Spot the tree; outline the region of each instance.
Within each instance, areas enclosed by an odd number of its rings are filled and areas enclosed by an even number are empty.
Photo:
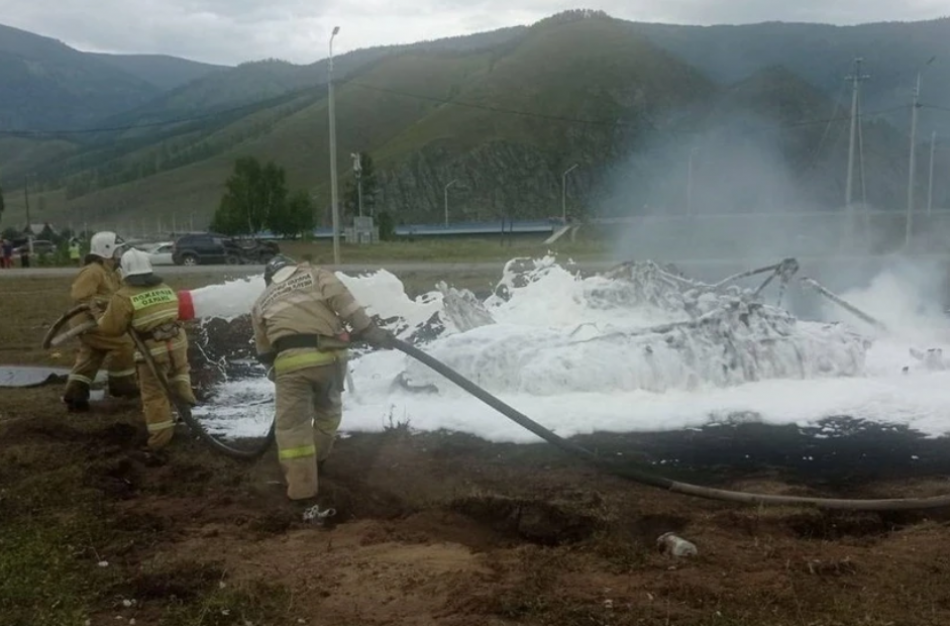
[[[267,226],[271,215],[275,215],[284,210],[284,206],[287,201],[287,191],[284,169],[270,161],[263,167],[255,157],[243,157],[236,160],[233,171],[225,183],[226,190],[221,199],[212,221],[211,229],[229,235],[245,233],[254,234]]]
[[[302,233],[312,231],[315,225],[314,210],[314,205],[308,192],[302,190],[293,193],[280,209],[271,214],[268,224],[269,229],[276,234],[291,237],[296,237]]]
[[[379,238],[383,241],[389,241],[395,239],[395,221],[392,215],[387,211],[381,211],[378,215],[378,219],[377,223],[379,230]]]
[[[343,207],[344,215],[359,215],[359,207],[360,185],[361,183],[363,215],[374,215],[377,195],[379,188],[374,165],[372,158],[368,153],[360,152],[360,177],[355,175],[347,181],[343,196]]]

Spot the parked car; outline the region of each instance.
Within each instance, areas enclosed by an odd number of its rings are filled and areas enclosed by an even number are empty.
[[[257,240],[240,240],[213,233],[185,234],[174,242],[172,253],[172,260],[176,265],[225,264],[265,263],[280,251],[276,243]]]
[[[150,261],[153,266],[170,265],[174,265],[175,263],[172,257],[174,242],[163,242],[145,245],[141,249],[149,255]]]

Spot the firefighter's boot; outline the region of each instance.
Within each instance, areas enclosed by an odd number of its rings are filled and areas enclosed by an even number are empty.
[[[89,385],[84,382],[76,380],[70,380],[67,385],[62,398],[69,412],[88,412],[90,409],[89,401],[90,391]]]
[[[115,376],[110,374],[108,380],[108,392],[111,397],[128,399],[139,398],[141,394],[136,379],[135,375]]]

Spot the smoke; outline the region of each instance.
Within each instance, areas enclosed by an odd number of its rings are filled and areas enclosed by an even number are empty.
[[[713,129],[697,134],[673,132],[639,140],[632,155],[615,167],[608,179],[607,192],[597,208],[599,216],[633,218],[613,232],[615,253],[618,258],[652,258],[673,262],[689,259],[725,259],[753,263],[790,256],[826,254],[841,243],[832,213],[818,214],[819,198],[828,191],[808,186],[794,162],[802,148],[788,145],[788,140],[775,130],[775,121],[737,110],[727,116],[717,114],[718,122]]]
[[[893,335],[912,341],[932,341],[942,339],[950,330],[950,321],[945,312],[946,305],[943,296],[947,279],[946,267],[936,261],[932,261],[895,257],[887,260],[886,265],[864,286],[847,290],[840,294],[847,301],[885,324]],[[859,326],[864,323],[832,303],[826,301],[822,308],[823,318],[834,321],[840,321]]]

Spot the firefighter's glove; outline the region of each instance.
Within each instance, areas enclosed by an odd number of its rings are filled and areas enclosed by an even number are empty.
[[[374,324],[370,326],[358,335],[358,339],[377,349],[392,349],[396,338],[394,334],[389,331],[379,327]]]

